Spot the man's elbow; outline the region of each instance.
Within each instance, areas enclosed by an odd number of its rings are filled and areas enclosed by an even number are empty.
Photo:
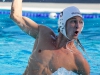
[[[21,17],[15,14],[10,14],[10,18],[14,21],[19,24],[21,21]]]
[[[13,19],[14,19],[14,15],[12,14],[10,14],[10,18]]]
[[[13,19],[14,17],[14,10],[12,6],[11,9],[10,18]]]
[[[11,13],[10,16],[11,19],[13,20],[17,18],[17,17],[18,16],[13,13]]]

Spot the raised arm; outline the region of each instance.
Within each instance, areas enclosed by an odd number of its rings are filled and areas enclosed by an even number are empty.
[[[22,0],[13,0],[12,3],[11,8],[11,12],[10,16],[12,20],[16,22],[21,29],[28,34],[33,37],[36,38],[36,35],[37,37],[39,30],[38,32],[38,27],[39,27],[37,23],[36,23],[30,19],[26,17],[23,17],[22,14]]]

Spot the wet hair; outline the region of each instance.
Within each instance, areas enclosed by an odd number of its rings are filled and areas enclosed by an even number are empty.
[[[58,32],[60,32],[60,28],[58,28]]]
[[[79,39],[76,40],[76,41],[80,48],[85,52],[85,50],[81,43]]]
[[[80,39],[75,40],[77,41],[77,43],[79,46],[81,48],[88,58],[89,58],[88,53],[87,55],[86,51],[79,40]]]

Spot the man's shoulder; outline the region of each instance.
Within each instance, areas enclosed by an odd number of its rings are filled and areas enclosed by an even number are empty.
[[[55,34],[54,33],[54,31],[50,28],[44,25],[39,25],[39,32],[51,33]]]
[[[39,25],[39,29],[41,30],[42,29],[46,29],[50,30],[50,28],[44,25]]]

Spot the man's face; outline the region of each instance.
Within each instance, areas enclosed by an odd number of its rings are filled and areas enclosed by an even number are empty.
[[[74,39],[78,39],[77,38],[83,27],[83,19],[81,17],[77,16],[76,16],[74,17],[73,17],[68,20],[67,21],[65,26],[66,32],[66,34],[70,40]]]

